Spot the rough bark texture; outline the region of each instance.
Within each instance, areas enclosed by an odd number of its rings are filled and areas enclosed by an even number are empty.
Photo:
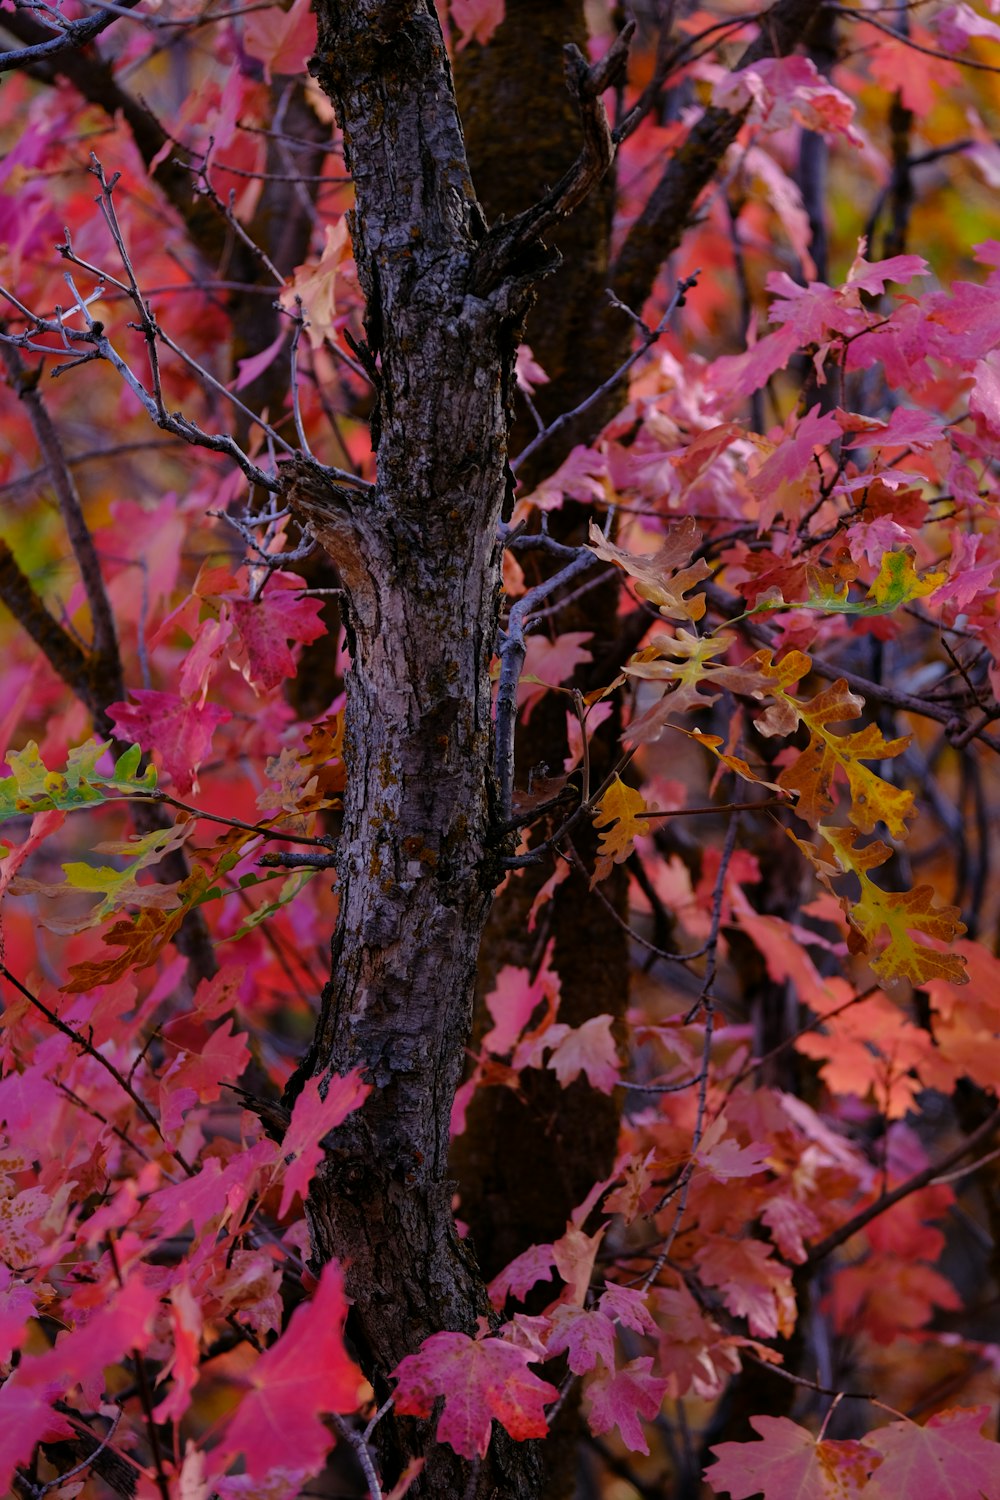
[[[366,307],[367,365],[378,373],[372,434],[379,465],[375,489],[345,488],[307,458],[287,465],[286,499],[332,556],[347,594],[345,617],[352,657],[347,710],[348,785],[337,862],[340,907],[331,971],[312,1048],[288,1091],[291,1100],[305,1078],[362,1069],[375,1088],[364,1106],[327,1140],[327,1155],[307,1204],[316,1260],[342,1259],[354,1305],[350,1331],[380,1400],[397,1361],[441,1328],[473,1331],[489,1309],[479,1268],[455,1232],[447,1170],[449,1115],[469,1033],[477,953],[500,865],[490,772],[491,698],[488,669],[496,629],[500,563],[496,526],[510,491],[507,443],[513,352],[534,281],[548,262],[526,218],[488,234],[471,185],[449,66],[432,5],[413,0],[318,0],[319,39],[314,71],[336,110],[357,195],[351,233]],[[377,1429],[388,1485],[413,1453],[427,1458],[414,1497],[534,1497],[544,1493],[536,1450],[496,1429],[486,1459],[473,1466],[434,1441],[430,1424],[388,1418]]]
[[[352,1334],[380,1397],[397,1361],[440,1328],[475,1332],[477,1317],[490,1314],[478,1269],[456,1235],[446,1177],[450,1109],[469,1031],[476,956],[499,865],[492,825],[490,658],[494,643],[499,592],[498,520],[507,491],[506,437],[513,350],[529,292],[515,275],[474,296],[484,224],[472,192],[446,55],[433,11],[420,3],[378,3],[320,5],[317,76],[336,107],[358,196],[353,231],[371,359],[381,361],[373,437],[379,458],[374,492],[338,490],[305,461],[289,470],[288,499],[333,557],[349,597],[347,618],[352,655],[347,712],[349,779],[338,858],[339,915],[329,987],[304,1073],[326,1075],[361,1066],[375,1087],[365,1106],[338,1131],[308,1205],[316,1258],[341,1257],[354,1303]],[[380,1427],[388,1483],[409,1454],[425,1452],[427,1463],[413,1496],[529,1496],[537,1493],[537,1453],[496,1431],[486,1458],[475,1468],[432,1440],[429,1424],[385,1421]]]

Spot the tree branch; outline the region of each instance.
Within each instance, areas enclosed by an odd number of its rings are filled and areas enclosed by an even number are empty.
[[[0,54],[0,72],[24,69],[41,62],[48,62],[69,52],[78,52],[122,16],[123,11],[132,10],[140,0],[120,0],[116,6],[102,9],[90,17],[84,17],[65,24],[56,35],[15,50]],[[5,14],[0,22],[3,28],[16,34],[15,19]],[[41,32],[43,28],[30,21],[31,26]],[[18,20],[22,25],[25,19],[18,16]]]
[[[987,1140],[1000,1126],[1000,1108],[997,1108],[963,1143],[937,1162],[914,1174],[892,1191],[883,1194],[875,1201],[811,1248],[803,1264],[803,1268],[812,1268],[874,1219],[911,1194],[930,1184],[938,1177]]]

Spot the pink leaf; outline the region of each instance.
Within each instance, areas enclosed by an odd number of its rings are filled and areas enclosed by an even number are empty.
[[[532,1246],[516,1257],[489,1284],[488,1288],[491,1301],[495,1307],[502,1308],[508,1294],[522,1302],[528,1290],[540,1281],[551,1280],[555,1264],[550,1243]]]
[[[316,23],[310,9],[310,0],[295,0],[287,11],[278,5],[246,16],[243,44],[248,54],[264,63],[266,77],[269,81],[272,73],[293,76],[301,75],[305,70],[306,62],[316,46]]]
[[[187,1282],[183,1281],[173,1287],[170,1294],[170,1316],[174,1347],[174,1354],[164,1373],[173,1375],[173,1388],[155,1409],[153,1415],[156,1422],[179,1421],[191,1405],[191,1393],[199,1378],[198,1357],[202,1325],[201,1308]]]
[[[363,1377],[344,1349],[343,1332],[348,1306],[344,1293],[342,1272],[337,1262],[329,1262],[323,1269],[313,1300],[297,1307],[284,1334],[260,1358],[250,1373],[250,1388],[233,1417],[212,1460],[216,1472],[239,1452],[244,1455],[247,1473],[260,1480],[294,1456],[295,1467],[313,1474],[321,1465],[333,1442],[318,1413],[354,1411],[364,1387]]]
[[[322,1138],[361,1105],[371,1091],[371,1086],[360,1081],[360,1069],[345,1076],[331,1076],[324,1097],[320,1091],[321,1080],[317,1077],[308,1080],[293,1107],[291,1122],[282,1142],[282,1155],[295,1158],[286,1168],[279,1217],[286,1216],[296,1192],[305,1200],[309,1184],[323,1155]]]
[[[508,965],[499,970],[494,988],[486,999],[486,1005],[495,1025],[483,1036],[482,1049],[497,1057],[505,1057],[521,1037],[530,1020],[540,1005],[546,1004],[554,1016],[559,997],[559,976],[548,967],[547,954],[533,982],[528,969]]]
[[[35,1443],[44,1440],[56,1441],[75,1436],[75,1431],[65,1419],[52,1410],[49,1397],[45,1391],[17,1385],[11,1376],[0,1389],[0,1490],[13,1494],[12,1482],[16,1466],[29,1462]]]
[[[428,1337],[418,1352],[405,1357],[394,1372],[399,1382],[395,1397],[396,1410],[402,1415],[429,1417],[437,1400],[443,1395],[444,1405],[437,1429],[438,1441],[446,1442],[460,1455],[470,1459],[485,1456],[490,1439],[491,1421],[495,1418],[516,1441],[545,1436],[548,1430],[543,1406],[558,1398],[558,1390],[526,1369],[538,1356],[498,1338],[473,1339],[460,1332],[441,1332]]]
[[[858,1441],[817,1441],[812,1434],[789,1419],[751,1415],[750,1422],[763,1441],[750,1443],[726,1442],[711,1449],[717,1460],[704,1475],[716,1493],[728,1493],[732,1500],[747,1500],[762,1493],[765,1500],[848,1500],[852,1496],[871,1493],[866,1483],[873,1461]],[[920,1487],[914,1492],[931,1497],[932,1491]],[[907,1492],[895,1491],[897,1498]]]
[[[657,1325],[648,1308],[645,1294],[637,1289],[620,1286],[614,1283],[608,1283],[600,1299],[599,1306],[606,1316],[639,1333],[656,1335],[658,1331]]]
[[[727,1127],[724,1115],[720,1115],[706,1128],[695,1154],[695,1160],[719,1181],[752,1176],[764,1170],[769,1160],[771,1148],[766,1143],[754,1142],[747,1146],[741,1146],[737,1140],[726,1134]]]
[[[286,679],[295,676],[296,663],[286,642],[306,644],[324,636],[326,628],[320,617],[322,606],[320,600],[299,598],[302,581],[290,574],[274,574],[262,596],[253,602],[241,597],[231,603],[233,620],[245,660],[244,675],[253,686],[267,692],[277,687]]]
[[[576,1375],[592,1370],[600,1359],[609,1370],[615,1370],[615,1345],[614,1326],[611,1320],[603,1311],[590,1310],[561,1303],[551,1315],[553,1331],[548,1342],[547,1351],[550,1357],[567,1351],[569,1367]]]
[[[850,125],[856,111],[853,102],[821,75],[812,60],[798,55],[760,59],[741,71],[725,75],[715,88],[713,99],[715,105],[736,112],[751,104],[750,120],[774,131],[798,124],[828,136],[844,135],[853,145],[862,145],[862,138]]]
[[[566,1030],[552,1052],[547,1066],[555,1072],[563,1088],[584,1072],[591,1087],[609,1095],[618,1083],[621,1067],[615,1043],[611,1034],[612,1016],[601,1015],[590,1018],[579,1027]]]
[[[668,1384],[667,1380],[651,1375],[653,1360],[648,1356],[633,1360],[617,1372],[602,1372],[588,1385],[585,1398],[588,1409],[588,1420],[591,1431],[598,1436],[617,1426],[623,1442],[630,1450],[648,1454],[648,1443],[639,1419],[641,1415],[650,1421],[658,1415]]]
[[[287,327],[282,326],[277,336],[271,344],[257,354],[237,361],[239,374],[231,387],[236,391],[242,390],[265,372],[275,360],[286,340],[288,333]]]
[[[239,1212],[256,1184],[258,1173],[272,1165],[279,1152],[273,1141],[262,1141],[231,1159],[223,1169],[217,1157],[209,1157],[202,1168],[193,1176],[159,1190],[150,1198],[150,1206],[157,1212],[156,1233],[164,1237],[175,1235],[190,1222],[197,1236],[213,1219]]]
[[[20,1347],[28,1332],[27,1320],[35,1314],[35,1305],[33,1293],[27,1284],[14,1280],[13,1272],[8,1266],[0,1264],[0,1364],[7,1365],[14,1350]]]
[[[973,1408],[957,1408],[935,1413],[923,1427],[909,1421],[896,1422],[867,1435],[861,1443],[883,1458],[865,1495],[874,1500],[894,1500],[903,1495],[925,1496],[929,1500],[1000,1500],[1000,1445],[981,1436],[983,1424],[991,1415],[991,1407],[984,1405]]]
[[[496,29],[504,19],[505,9],[505,0],[450,0],[450,16],[460,31],[458,46],[459,51],[474,39],[480,46],[486,46]]]
[[[717,1237],[707,1240],[694,1256],[702,1281],[721,1290],[726,1307],[737,1317],[746,1317],[751,1333],[760,1338],[770,1338],[780,1332],[788,1336],[795,1322],[795,1303],[789,1268],[772,1258],[769,1247],[755,1239],[726,1240]]]
[[[191,702],[171,693],[150,689],[132,689],[133,703],[120,702],[109,705],[108,713],[121,737],[155,753],[172,779],[177,792],[184,793],[197,788],[197,769],[209,752],[216,727],[232,718],[230,711],[214,704]]]

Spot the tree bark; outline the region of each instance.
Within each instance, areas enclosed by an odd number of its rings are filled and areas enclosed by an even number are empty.
[[[340,907],[331,970],[314,1042],[289,1094],[306,1078],[362,1068],[374,1088],[365,1105],[337,1131],[307,1204],[316,1259],[343,1259],[354,1307],[350,1332],[381,1401],[396,1363],[441,1328],[472,1333],[490,1310],[478,1268],[456,1233],[446,1172],[451,1107],[469,1032],[477,951],[499,869],[500,842],[493,827],[491,665],[500,587],[498,524],[509,485],[506,444],[514,348],[539,256],[529,251],[524,272],[484,279],[479,248],[486,231],[470,182],[447,58],[433,9],[414,0],[391,3],[321,3],[316,74],[336,108],[357,193],[352,226],[372,369],[379,362],[373,432],[379,478],[373,491],[338,489],[319,466],[300,459],[287,470],[287,501],[332,555],[348,595],[346,619],[352,655],[346,714],[348,780],[337,866]],[[432,1440],[430,1424],[386,1419],[378,1429],[387,1484],[414,1453],[427,1459],[412,1496],[527,1497],[537,1493],[537,1452],[496,1429],[486,1459],[474,1466]]]

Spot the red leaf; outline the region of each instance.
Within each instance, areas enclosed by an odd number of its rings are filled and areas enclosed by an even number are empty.
[[[279,1217],[285,1216],[297,1191],[305,1202],[309,1184],[323,1155],[322,1138],[344,1120],[352,1111],[360,1106],[371,1091],[371,1086],[360,1082],[360,1069],[344,1077],[334,1075],[329,1079],[325,1096],[320,1096],[320,1078],[309,1079],[293,1106],[291,1122],[282,1142],[283,1155],[295,1158],[286,1168]]]
[[[436,1436],[465,1458],[483,1457],[488,1449],[492,1419],[496,1419],[516,1441],[546,1436],[548,1429],[543,1406],[558,1398],[558,1389],[529,1372],[526,1368],[538,1355],[497,1338],[473,1339],[460,1332],[441,1332],[428,1338],[417,1353],[405,1357],[394,1372],[399,1382],[395,1398],[396,1410],[402,1415],[429,1417],[437,1400],[445,1396]]]
[[[567,1351],[569,1367],[577,1375],[594,1369],[599,1359],[609,1369],[613,1371],[615,1362],[615,1339],[613,1322],[604,1312],[596,1310],[590,1311],[564,1303],[559,1305],[551,1315],[552,1332],[546,1347],[550,1357]]]
[[[184,699],[175,694],[151,689],[131,689],[132,703],[119,702],[109,705],[108,713],[121,737],[157,754],[166,772],[171,776],[177,792],[183,794],[198,787],[196,770],[208,754],[215,729],[232,717],[230,711],[214,704],[201,704]]]
[[[286,1465],[293,1454],[296,1468],[313,1474],[321,1466],[332,1445],[332,1437],[319,1418],[318,1412],[351,1412],[357,1407],[364,1384],[362,1375],[345,1351],[342,1334],[348,1308],[341,1269],[335,1261],[325,1265],[314,1298],[294,1311],[287,1330],[257,1362],[250,1375],[250,1389],[227,1427],[220,1447],[212,1456],[212,1470],[217,1473],[240,1452],[244,1455],[247,1474],[259,1479]]]
[[[245,598],[231,600],[232,616],[245,660],[244,675],[252,686],[266,692],[271,691],[296,673],[296,663],[287,642],[309,643],[323,636],[326,628],[319,617],[322,607],[320,600],[299,598],[303,582],[292,575],[273,574],[265,592],[254,603]]]

